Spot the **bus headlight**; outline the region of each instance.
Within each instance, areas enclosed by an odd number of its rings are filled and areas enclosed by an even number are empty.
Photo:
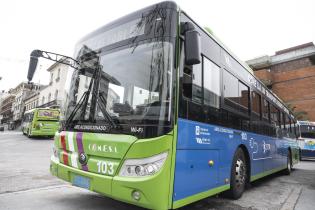
[[[168,154],[169,153],[165,152],[151,157],[140,159],[126,159],[121,169],[119,174],[120,176],[131,177],[135,177],[152,175],[156,173],[161,169],[164,164]]]

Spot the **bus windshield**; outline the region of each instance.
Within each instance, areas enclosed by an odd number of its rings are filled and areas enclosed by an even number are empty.
[[[90,34],[78,43],[75,50],[75,58],[80,64],[79,68],[66,77],[70,79],[66,103],[66,129],[97,132],[107,132],[128,133],[133,132],[144,133],[147,126],[155,129],[155,135],[150,130],[152,136],[161,135],[168,132],[171,124],[172,96],[172,84],[174,60],[174,48],[176,32],[171,25],[176,23],[175,13],[169,9],[155,7],[155,8],[139,12],[121,19],[102,28]]]
[[[104,100],[99,99],[99,103],[105,106],[108,114],[119,123],[153,124],[161,121],[166,122],[170,122],[170,101],[171,93],[172,61],[171,57],[173,49],[171,44],[167,42],[150,42],[141,44],[134,48],[129,47],[107,54],[100,56],[100,62],[102,74],[99,85],[98,97],[104,98]],[[92,78],[93,72],[88,72],[81,74],[76,70],[73,74],[73,81],[70,90],[69,110],[73,110],[84,94],[88,89],[90,85],[94,86]],[[93,94],[90,92],[85,109],[83,106],[74,119],[83,122],[90,123],[101,123],[106,120],[100,104],[96,105],[95,117],[90,118]],[[93,122],[89,119],[95,119]],[[84,111],[84,116],[81,115]]]
[[[302,121],[300,127],[301,137],[304,138],[310,138],[315,139],[315,125],[312,123],[311,125],[310,123],[302,124],[303,123]]]

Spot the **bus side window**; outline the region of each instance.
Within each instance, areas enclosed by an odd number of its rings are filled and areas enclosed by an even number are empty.
[[[282,135],[285,136],[286,136],[286,120],[285,122],[286,115],[282,112],[280,112],[281,116],[280,120],[281,118],[281,127]]]
[[[33,120],[34,113],[31,113],[29,116],[29,121],[32,122]]]
[[[220,68],[215,64],[211,61],[205,57],[203,57],[203,64],[204,76],[203,80],[204,88],[204,104],[219,109],[220,105],[220,98],[221,94],[220,89]]]
[[[277,137],[281,136],[281,132],[280,128],[281,130],[280,123],[280,113],[278,109],[273,105],[270,105],[270,114],[271,122],[273,129],[273,136],[279,136]]]
[[[266,121],[270,122],[270,111],[269,102],[265,99],[263,100],[262,113],[263,119],[268,120]]]
[[[287,114],[285,114],[285,130],[288,138],[291,134],[290,131],[290,120]]]
[[[190,99],[195,102],[202,103],[202,75],[201,64],[195,64],[197,65],[189,66],[185,65],[184,67],[183,82],[183,94],[185,97]]]

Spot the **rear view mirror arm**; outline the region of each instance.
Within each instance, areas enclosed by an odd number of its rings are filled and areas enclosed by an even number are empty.
[[[76,60],[71,57],[55,53],[46,51],[38,50],[33,50],[30,56],[30,60],[28,72],[28,76],[27,77],[29,82],[31,81],[35,72],[37,65],[38,61],[38,57],[39,59],[41,57],[55,62],[64,64],[69,66],[75,69],[79,69],[80,63]]]

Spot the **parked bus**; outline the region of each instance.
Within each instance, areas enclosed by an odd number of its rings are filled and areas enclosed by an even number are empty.
[[[59,109],[40,108],[36,108],[25,112],[23,117],[22,128],[22,132],[29,137],[38,136],[54,136],[59,127],[59,117],[60,113]]]
[[[304,159],[314,159],[315,161],[315,122],[305,121],[298,121],[299,131],[299,139],[300,155],[301,160]]]
[[[247,183],[279,171],[289,174],[294,163],[298,161],[298,148],[296,140],[296,120],[283,102],[259,81],[248,67],[238,59],[214,37],[199,26],[173,2],[163,2],[133,13],[115,21],[87,35],[76,46],[74,59],[63,56],[71,61],[70,65],[75,69],[68,72],[71,79],[68,91],[66,118],[61,132],[56,133],[53,153],[50,168],[52,174],[76,186],[82,187],[121,201],[152,209],[166,209],[177,208],[207,197],[223,192],[228,196],[235,199],[241,197]],[[31,55],[28,79],[32,79],[39,57],[50,58],[57,54],[36,50]]]

